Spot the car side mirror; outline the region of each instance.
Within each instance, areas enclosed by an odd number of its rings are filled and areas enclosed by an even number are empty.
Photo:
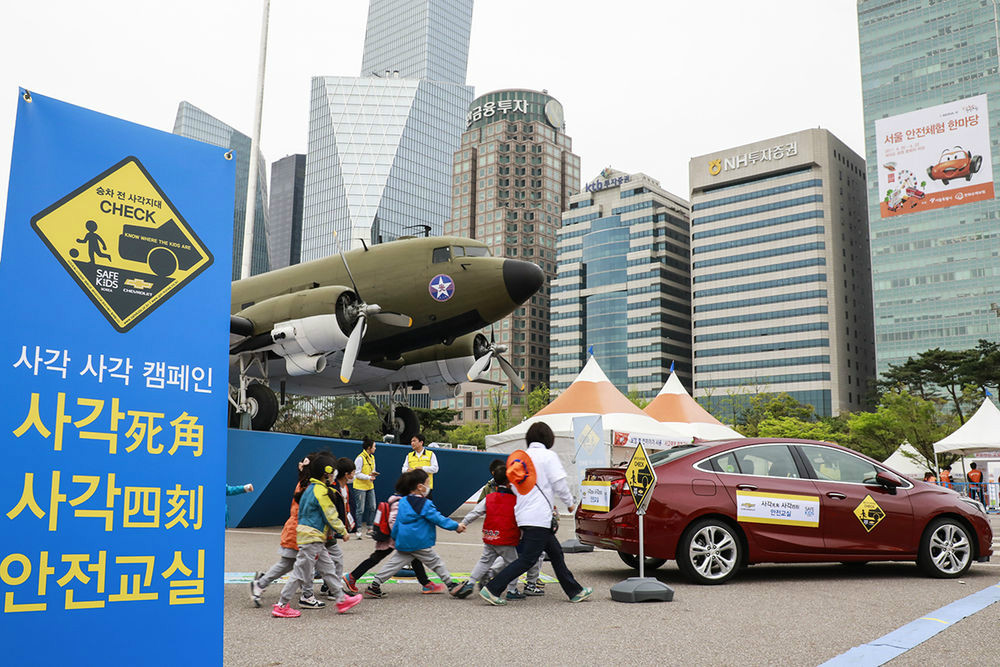
[[[895,475],[886,471],[878,471],[876,475],[876,482],[887,490],[890,495],[895,495],[897,487],[902,486],[902,481]]]

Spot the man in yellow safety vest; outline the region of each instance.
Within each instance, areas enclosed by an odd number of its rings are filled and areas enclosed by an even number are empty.
[[[419,433],[411,438],[411,443],[412,450],[407,456],[402,467],[402,472],[407,472],[418,469],[423,469],[428,475],[428,479],[426,483],[428,490],[427,498],[431,498],[433,487],[433,475],[439,471],[438,461],[435,454],[424,446],[425,440],[424,435]]]

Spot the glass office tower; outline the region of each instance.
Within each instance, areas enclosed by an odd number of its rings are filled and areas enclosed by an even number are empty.
[[[241,271],[250,160],[251,139],[228,125],[186,101],[182,101],[178,107],[173,133],[182,136],[218,146],[233,149],[235,153],[236,165],[235,204],[233,227],[233,257],[232,280],[239,279]],[[266,204],[267,196],[266,164],[262,154],[258,150],[258,181],[256,190],[254,231],[251,264],[251,275],[255,275],[269,270],[267,239],[268,220]]]
[[[998,71],[997,3],[978,0],[898,0],[860,0],[857,4],[864,108],[877,361],[878,372],[934,347],[955,350],[973,348],[979,339],[1000,340],[1000,235],[993,174],[998,170],[997,143],[1000,136],[1000,75]]]
[[[388,241],[404,235],[441,234],[443,222],[449,217],[452,156],[459,146],[465,115],[474,93],[465,81],[473,0],[371,0],[361,77],[314,77],[312,87],[302,243],[302,261],[312,260],[365,243]]]
[[[821,417],[862,409],[874,369],[870,270],[863,160],[825,129],[811,129],[693,158],[689,164],[691,195],[692,302],[694,367],[694,397],[724,421],[736,421],[745,401],[740,395],[787,392],[799,402],[812,405]]]
[[[270,198],[269,204],[268,247],[271,269],[281,268],[300,263],[305,167],[306,156],[302,154],[293,154],[272,163]]]
[[[584,366],[590,349],[613,384],[624,393],[633,390],[652,400],[666,382],[672,366],[684,384],[691,387],[691,351],[689,209],[686,201],[662,189],[657,181],[643,174],[629,174],[607,168],[580,193],[570,198],[569,209],[564,213],[557,240],[558,272],[552,288],[551,341],[550,371],[554,393],[566,389]]]

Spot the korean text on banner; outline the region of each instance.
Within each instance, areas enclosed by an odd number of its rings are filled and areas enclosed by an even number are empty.
[[[882,218],[994,199],[994,190],[987,96],[979,95],[875,121],[879,203]]]
[[[218,663],[222,657],[222,595],[229,305],[235,168],[226,150],[147,128],[22,90],[19,95],[0,279],[13,289],[0,290],[0,310],[12,325],[0,342],[0,382],[8,389],[0,407],[0,432],[6,433],[5,461],[0,470],[0,616],[7,635],[24,639],[4,646],[10,664],[37,662],[40,649],[47,663],[101,662],[118,655],[142,656],[143,664]],[[58,641],[44,640],[58,627]]]

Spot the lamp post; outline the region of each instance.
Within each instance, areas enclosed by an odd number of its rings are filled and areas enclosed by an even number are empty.
[[[264,0],[259,57],[259,63],[253,133],[252,131],[244,232],[242,249],[240,278],[244,279],[249,277],[251,273],[251,265],[255,218],[255,208],[258,170],[257,155],[259,151],[265,72],[270,0]]]

